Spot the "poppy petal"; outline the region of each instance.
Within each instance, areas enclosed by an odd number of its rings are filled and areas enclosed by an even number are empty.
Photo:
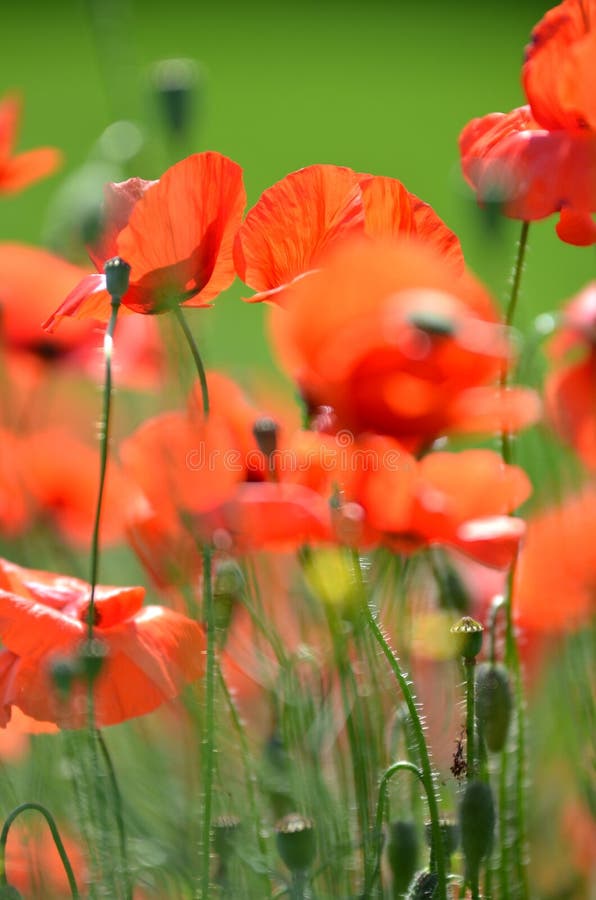
[[[17,192],[37,181],[51,174],[61,165],[63,157],[61,152],[55,148],[43,147],[18,154],[0,166],[0,191],[7,193]]]

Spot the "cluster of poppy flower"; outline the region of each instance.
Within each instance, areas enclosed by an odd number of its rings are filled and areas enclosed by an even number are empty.
[[[202,152],[177,162],[157,182],[136,178],[106,186],[103,227],[89,250],[96,274],[39,249],[13,243],[0,245],[0,290],[4,375],[12,389],[3,392],[0,471],[0,533],[12,540],[49,521],[65,541],[84,547],[93,532],[99,460],[84,436],[87,424],[55,423],[47,386],[62,372],[102,377],[102,323],[110,318],[111,302],[103,269],[107,260],[120,256],[131,268],[115,339],[116,378],[133,388],[158,386],[167,361],[155,317],[175,309],[208,308],[237,276],[254,292],[248,301],[270,303],[268,326],[274,353],[303,398],[302,428],[295,410],[271,411],[221,372],[207,373],[209,412],[194,386],[185,407],[147,420],[121,441],[109,465],[100,544],[128,539],[158,590],[176,606],[181,585],[197,591],[202,576],[201,545],[215,547],[216,565],[253,553],[297,551],[306,545],[356,548],[368,554],[381,547],[402,555],[439,545],[469,561],[505,572],[520,555],[512,591],[517,622],[529,631],[554,631],[584,622],[591,612],[594,562],[590,547],[596,501],[588,476],[582,493],[525,521],[514,513],[532,494],[528,476],[491,449],[445,450],[448,436],[510,435],[539,421],[542,401],[533,390],[508,384],[515,360],[507,329],[489,293],[467,268],[459,241],[433,210],[395,179],[317,164],[294,172],[267,190],[243,219],[246,197],[239,165],[216,152]],[[105,726],[146,714],[203,674],[203,627],[177,609],[145,605],[143,588],[91,586],[71,576],[51,574],[0,560],[0,725],[7,725],[13,708],[66,729],[87,723],[86,684],[75,685],[66,697],[55,688],[51,672],[56,658],[76,655],[84,642],[93,591],[93,632],[104,644],[107,659],[93,687],[95,724]],[[522,70],[528,106],[474,120],[460,135],[463,171],[482,203],[497,197],[505,214],[526,222],[559,213],[558,234],[564,242],[596,244],[596,2],[565,0],[536,26]],[[596,466],[596,283],[570,303],[548,351],[555,364],[545,386],[546,415],[554,430],[572,445],[589,472]],[[55,150],[11,155],[19,103],[10,97],[0,105],[0,192],[19,190],[58,165]],[[44,410],[29,423],[23,413],[36,393]],[[234,678],[233,637],[223,669]],[[565,603],[556,593],[565,584]]]

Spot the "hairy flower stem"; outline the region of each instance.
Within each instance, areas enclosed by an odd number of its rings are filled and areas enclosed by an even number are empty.
[[[529,897],[526,865],[524,789],[525,757],[525,723],[523,689],[519,654],[515,634],[513,618],[513,590],[517,558],[510,571],[504,607],[506,628],[505,637],[505,663],[513,674],[517,733],[516,751],[515,756],[516,769],[514,781],[515,799],[515,823],[516,831],[513,848],[520,900],[525,900]],[[505,325],[512,327],[519,297],[521,280],[528,241],[529,223],[523,221],[514,269],[510,296],[505,315]],[[509,465],[512,460],[512,448],[510,435],[504,427],[501,436],[501,445],[503,461]],[[505,749],[502,754],[501,799],[504,800],[504,789],[507,785],[507,753]],[[501,802],[500,807],[501,820],[500,824],[501,836],[506,830],[506,806]],[[500,385],[502,389],[507,388],[509,382],[508,369],[504,364],[501,374]],[[502,853],[506,851],[504,837],[500,840]],[[505,868],[501,859],[501,870]],[[506,871],[501,877],[506,878]]]
[[[439,798],[422,724],[415,700],[406,677],[402,672],[398,660],[383,633],[368,602],[358,553],[354,551],[353,556],[354,566],[362,594],[362,604],[365,617],[375,639],[388,662],[402,693],[410,715],[413,735],[418,753],[423,784],[427,798],[431,828],[431,855],[438,880],[435,892],[435,900],[447,900],[447,879],[444,842],[441,834],[439,812]]]
[[[10,828],[15,819],[23,812],[27,810],[34,810],[40,813],[46,820],[66,874],[69,884],[71,895],[76,900],[80,897],[71,865],[54,818],[46,808],[40,804],[32,802],[26,802],[13,809],[5,821],[0,836],[0,886],[8,884],[6,876],[6,846]]]
[[[193,359],[199,380],[201,389],[203,414],[206,420],[210,412],[210,406],[208,388],[206,374],[200,353],[191,331],[186,320],[183,312],[178,303],[173,303],[172,310],[175,318],[183,334]]]
[[[477,767],[476,744],[475,740],[476,734],[475,720],[476,716],[475,705],[475,666],[476,662],[475,657],[470,658],[464,658],[464,663],[466,679],[466,743],[467,779],[472,780],[476,779]]]
[[[201,852],[200,894],[201,900],[207,900],[210,889],[210,864],[211,852],[215,729],[215,716],[216,636],[212,580],[212,548],[205,544],[202,551],[203,561],[203,618],[206,630],[205,709],[202,764],[203,792],[203,822]]]
[[[411,771],[424,784],[424,779],[421,771],[414,763],[407,761],[400,761],[391,765],[383,774],[380,784],[375,818],[374,841],[374,850],[375,854],[374,865],[369,882],[365,884],[364,897],[372,897],[376,882],[381,874],[381,858],[383,845],[382,836],[383,819],[384,815],[389,781],[398,771]],[[382,883],[379,889],[382,896]]]
[[[115,770],[108,747],[101,731],[97,729],[97,739],[103,758],[111,789],[118,835],[123,877],[125,884],[125,893],[128,900],[132,900],[133,892],[130,880],[130,871],[128,855],[127,839],[122,810],[122,799]]]

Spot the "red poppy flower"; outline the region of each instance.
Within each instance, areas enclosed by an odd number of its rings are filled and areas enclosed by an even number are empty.
[[[64,539],[77,545],[88,545],[93,530],[99,470],[99,452],[64,429],[51,428],[22,437],[19,442],[19,471],[31,512],[40,520],[53,526]],[[100,534],[103,543],[114,543],[123,537],[129,505],[133,503],[136,493],[117,465],[111,462],[107,474]]]
[[[7,725],[13,704],[32,718],[55,723],[64,728],[78,728],[86,726],[86,683],[75,684],[67,698],[57,692],[51,676],[51,664],[57,658],[74,657],[87,634],[86,618],[90,599],[90,585],[76,578],[26,569],[0,559],[0,636],[5,648],[0,654],[0,724]],[[107,652],[104,664],[94,685],[95,720],[98,727],[115,724],[148,713],[179,694],[184,685],[200,677],[203,670],[204,635],[196,623],[175,612],[156,606],[143,607],[144,589],[99,586],[96,591],[94,636],[104,644]]]
[[[58,332],[50,335],[42,327],[42,323],[70,289],[74,281],[87,277],[86,271],[43,249],[12,242],[0,243],[0,313],[2,317],[1,340],[5,351],[10,357],[38,362],[40,379],[46,377],[49,367],[64,366],[73,367],[95,378],[104,378],[103,335],[94,322],[65,322]],[[118,384],[133,387],[156,386],[164,369],[164,351],[155,321],[129,317],[120,324],[114,340],[114,367]]]
[[[26,494],[21,480],[20,467],[20,449],[18,437],[6,429],[0,429],[0,445],[2,449],[0,455],[0,533],[4,536],[12,537],[23,533],[30,524],[30,514]]]
[[[19,896],[25,897],[29,900],[48,900],[48,898],[63,898],[71,896],[68,878],[52,837],[46,823],[40,818],[32,816],[26,824],[21,818],[10,827],[6,847],[6,876],[9,885],[19,891]],[[81,887],[87,874],[87,869],[80,846],[65,832],[63,824],[59,824],[60,834],[77,883]]]
[[[21,101],[16,95],[7,95],[0,103],[0,194],[16,193],[37,181],[50,175],[58,168],[62,160],[62,154],[55,148],[44,147],[14,155],[13,151],[17,136],[21,109]]]
[[[479,202],[495,198],[500,201],[507,216],[528,221],[543,218],[557,212],[562,213],[556,231],[562,240],[579,245],[596,243],[596,225],[592,216],[596,209],[596,0],[565,0],[560,5],[549,11],[534,29],[522,72],[523,81],[529,105],[515,110],[507,115],[496,113],[471,121],[459,137],[464,176],[477,192]]]
[[[485,290],[468,274],[457,275],[450,260],[430,245],[408,239],[378,242],[361,238],[335,249],[320,270],[292,286],[283,309],[272,308],[273,341],[282,363],[299,385],[311,412],[322,406],[333,408],[336,428],[358,433],[369,432],[394,436],[410,450],[422,448],[447,431],[469,430],[474,424],[498,431],[505,425],[519,427],[534,420],[538,413],[535,396],[529,392],[504,394],[488,384],[497,379],[510,353],[493,304]]]
[[[572,445],[584,463],[592,470],[596,470],[596,282],[592,282],[567,307],[563,313],[561,330],[550,343],[549,350],[551,357],[561,364],[547,376],[545,384],[546,404],[550,422],[561,437]]]
[[[90,249],[92,260],[100,271],[108,257],[119,255],[131,265],[129,289],[122,299],[124,311],[154,314],[165,312],[173,302],[186,307],[205,307],[234,280],[232,245],[245,205],[245,194],[240,166],[216,152],[204,152],[189,157],[174,165],[155,183],[136,178],[120,184],[106,186],[104,231],[98,243]],[[109,319],[110,299],[105,287],[105,275],[88,275],[78,284],[44,326],[51,331],[62,317]]]
[[[513,596],[516,619],[522,627],[532,631],[557,634],[575,628],[588,621],[595,611],[594,588],[596,581],[596,557],[594,553],[594,535],[596,531],[596,492],[588,487],[580,494],[568,497],[563,503],[536,514],[528,520],[527,535],[517,568]]]
[[[234,248],[234,260],[239,277],[258,292],[250,301],[275,300],[283,303],[289,285],[318,268],[325,254],[340,241],[355,234],[366,233],[373,237],[413,236],[432,243],[439,248],[458,270],[463,270],[463,258],[458,239],[442,222],[429,205],[408,192],[400,182],[393,178],[358,174],[347,168],[330,165],[314,165],[292,173],[265,191],[257,203],[249,212],[236,237]]]

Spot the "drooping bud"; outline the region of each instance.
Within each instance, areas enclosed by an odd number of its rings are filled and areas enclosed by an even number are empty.
[[[185,137],[191,129],[195,115],[195,108],[197,104],[197,89],[200,83],[200,69],[193,60],[186,58],[175,58],[160,61],[153,67],[153,82],[157,98],[167,127],[173,136],[179,139]]]
[[[125,294],[128,289],[131,268],[129,264],[120,257],[114,257],[107,260],[104,265],[104,272],[106,279],[106,289],[112,298],[120,300]]]
[[[466,878],[476,882],[482,861],[490,854],[495,824],[495,810],[492,790],[489,784],[481,781],[474,780],[467,783],[462,798],[459,811],[459,818],[462,849],[465,858]]]
[[[282,818],[275,826],[277,847],[282,860],[291,872],[303,872],[309,869],[315,858],[316,852],[316,841],[313,821],[299,813],[290,813]]]
[[[484,627],[479,622],[468,616],[463,616],[456,624],[451,627],[451,633],[455,634],[459,642],[459,651],[462,657],[466,660],[473,660],[480,652],[482,645]]]
[[[448,859],[454,854],[458,847],[460,838],[458,823],[446,820],[442,820],[439,824],[440,831],[446,857]],[[428,847],[432,846],[432,823],[428,822],[425,825],[425,836]]]
[[[389,825],[389,834],[387,846],[387,858],[392,874],[392,889],[395,897],[401,896],[408,888],[416,871],[419,853],[419,845],[416,827],[412,821],[396,820]]]
[[[476,675],[476,712],[479,730],[485,741],[488,750],[492,753],[498,753],[502,751],[505,745],[510,723],[513,703],[512,692],[508,673],[505,667],[499,664],[483,663],[478,667]]]

